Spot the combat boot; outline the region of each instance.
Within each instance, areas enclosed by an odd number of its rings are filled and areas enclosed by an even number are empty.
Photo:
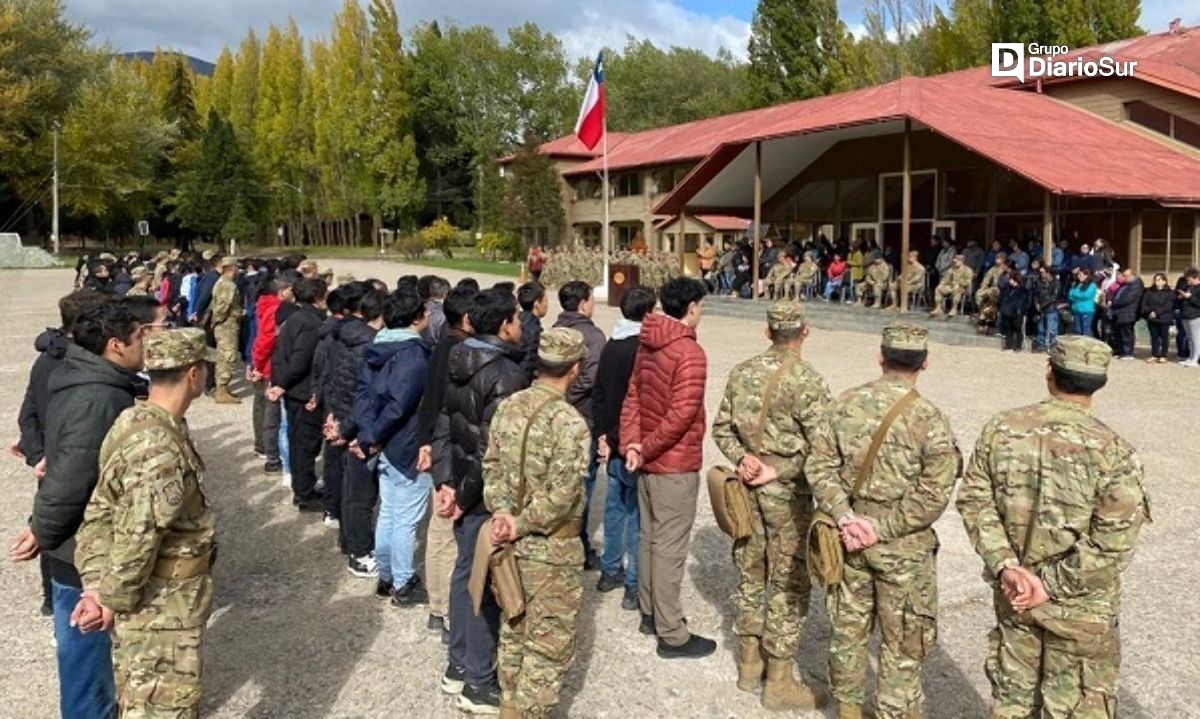
[[[837,719],[874,719],[874,714],[865,711],[861,706],[846,704],[838,703]]]
[[[241,399],[231,393],[227,385],[221,385],[216,388],[213,394],[213,399],[215,403],[222,404],[241,404]]]
[[[783,659],[769,658],[767,666],[767,677],[763,687],[762,706],[769,711],[811,711],[819,708],[820,704],[816,695],[811,689],[795,679],[791,659]]]
[[[499,709],[499,719],[521,719],[521,713],[519,708],[511,703],[502,702]]]
[[[761,649],[761,639],[753,636],[743,636],[739,638],[738,671],[737,687],[743,691],[752,693],[757,690],[763,678],[765,667]]]

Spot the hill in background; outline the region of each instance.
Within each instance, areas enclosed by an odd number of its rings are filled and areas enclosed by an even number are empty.
[[[215,64],[181,53],[172,53],[183,56],[188,62],[191,68],[196,74],[206,76],[211,76],[215,68]],[[140,60],[146,62],[152,62],[156,53],[153,51],[139,51],[135,52],[116,53],[117,56],[127,60]]]

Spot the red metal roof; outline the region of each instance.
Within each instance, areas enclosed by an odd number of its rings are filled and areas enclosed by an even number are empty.
[[[749,220],[743,218],[725,215],[715,215],[701,214],[687,217],[689,221],[695,220],[718,232],[745,232],[751,224]],[[661,230],[676,224],[678,220],[678,216],[661,218],[655,222],[655,228]]]
[[[654,211],[672,215],[750,142],[908,117],[1056,193],[1191,202],[1200,201],[1200,162],[1191,153],[1177,152],[1141,134],[1036,92],[1014,90],[1006,80],[992,78],[987,67],[922,78],[910,77],[880,86],[626,135],[609,144],[608,162],[610,171],[704,159],[698,166]],[[1200,98],[1200,30],[1192,28],[1083,49],[1081,55],[1109,54],[1123,60],[1138,60],[1135,77]],[[590,158],[566,174],[593,173],[603,168],[603,158],[593,153]],[[546,144],[561,153],[570,150],[573,136]]]

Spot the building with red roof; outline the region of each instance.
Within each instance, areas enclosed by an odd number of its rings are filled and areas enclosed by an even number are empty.
[[[1025,78],[994,77],[987,67],[928,77],[907,77],[884,85],[636,133],[609,134],[611,238],[614,247],[629,246],[639,234],[653,247],[678,254],[685,268],[695,272],[699,243],[752,234],[756,219],[767,236],[793,244],[819,239],[873,242],[896,262],[904,246],[924,253],[942,237],[986,247],[995,241],[1039,245],[1045,236],[1076,243],[1103,238],[1113,246],[1117,261],[1143,272],[1177,272],[1200,262],[1200,29],[1172,26],[1170,31],[1078,50],[1051,59],[1081,66],[1107,56],[1130,71],[1116,76]],[[566,136],[539,148],[554,159],[562,176],[567,225],[562,234],[588,244],[599,244],[603,213],[600,155]]]

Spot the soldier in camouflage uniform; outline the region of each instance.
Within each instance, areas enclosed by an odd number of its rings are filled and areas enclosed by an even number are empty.
[[[880,254],[876,254],[868,267],[862,282],[857,290],[858,296],[856,303],[860,306],[864,305],[868,289],[872,296],[871,303],[865,305],[869,308],[885,308],[885,300],[884,296],[888,288],[894,284],[894,273],[892,267]]]
[[[926,269],[920,262],[918,251],[911,251],[908,256],[908,261],[903,273],[903,278],[909,295],[925,293]],[[897,307],[900,305],[901,291],[900,282],[894,279],[890,284],[889,289],[891,297],[891,304]]]
[[[151,295],[150,288],[152,277],[145,266],[139,265],[130,270],[130,278],[133,284],[126,294],[128,296],[147,296]]]
[[[713,430],[713,439],[724,455],[736,463],[739,477],[750,489],[752,498],[753,536],[735,541],[732,556],[739,575],[733,630],[739,635],[738,689],[754,693],[764,676],[764,653],[767,663],[761,703],[769,710],[815,709],[818,703],[812,691],[793,677],[793,664],[808,607],[810,586],[803,545],[812,516],[812,497],[804,468],[815,436],[829,434],[824,413],[832,400],[827,384],[811,365],[801,359],[801,347],[808,333],[803,306],[793,302],[774,303],[767,312],[767,333],[773,344],[767,351],[737,366],[731,373]]]
[[[996,264],[985,273],[977,290],[973,296],[978,313],[982,314],[990,307],[996,306],[999,301],[1001,280],[1009,270],[1005,253],[998,253],[995,258]]]
[[[584,418],[566,401],[565,391],[578,376],[587,351],[582,334],[570,328],[553,328],[542,334],[538,352],[538,378],[532,386],[501,402],[491,422],[488,448],[483,461],[484,499],[493,516],[493,543],[514,542],[525,598],[525,614],[514,621],[501,623],[498,651],[498,676],[502,693],[500,715],[506,719],[547,717],[558,701],[562,680],[574,654],[582,596],[583,550],[580,538],[584,503],[583,481],[589,470],[591,435]]]
[[[764,281],[764,285],[768,298],[777,300],[787,298],[789,290],[793,283],[792,274],[796,266],[795,260],[790,253],[785,252],[778,261],[771,268]]]
[[[125,410],[110,429],[101,448],[99,480],[77,536],[76,560],[85,590],[72,618],[83,631],[111,629],[118,704],[122,719],[149,717],[198,718],[201,698],[201,634],[210,610],[213,590],[210,569],[215,546],[214,518],[201,486],[202,461],[191,441],[184,416],[190,404],[204,392],[208,362],[216,359],[200,329],[166,330],[145,340],[145,366],[152,380],[148,401]]]
[[[932,526],[948,505],[962,460],[947,418],[936,406],[915,394],[916,377],[927,367],[927,331],[917,324],[893,323],[884,329],[881,347],[882,377],[841,394],[827,415],[835,446],[814,449],[815,457],[828,452],[839,460],[832,470],[809,473],[819,508],[839,522],[847,550],[842,583],[828,588],[827,605],[832,627],[829,655],[830,688],[838,703],[838,719],[861,719],[864,715],[868,645],[874,626],[880,629],[876,716],[882,719],[919,719],[925,715],[921,678],[922,663],[935,644],[937,632],[937,574],[935,557],[938,541]],[[900,407],[857,493],[853,490],[876,434],[894,405]],[[896,404],[911,393],[904,405]]]
[[[989,654],[984,667],[991,683],[993,701],[990,716],[996,719],[1039,717],[1050,719],[1113,719],[1117,714],[1120,645],[1118,626],[1121,573],[1130,565],[1141,525],[1151,517],[1143,483],[1143,469],[1132,447],[1092,414],[1091,395],[1106,384],[1111,347],[1089,336],[1062,337],[1049,351],[1048,398],[1037,404],[1003,412],[984,425],[958,496],[957,506],[971,541],[984,563],[984,578],[993,588],[997,626],[989,633]]]
[[[792,295],[797,300],[804,300],[806,288],[814,288],[812,294],[816,294],[816,283],[820,270],[819,265],[813,261],[811,252],[807,250],[793,278]]]
[[[951,269],[942,277],[935,291],[934,300],[934,307],[929,317],[938,317],[944,315],[944,306],[948,296],[951,300],[951,306],[948,318],[957,316],[962,298],[970,291],[974,276],[973,271],[965,263],[963,254],[956,254]]]
[[[237,369],[239,331],[242,312],[241,297],[235,281],[237,266],[237,258],[227,257],[220,262],[221,275],[214,287],[210,310],[212,331],[216,341],[218,358],[216,365],[216,386],[213,396],[215,402],[225,404],[240,404],[240,399],[231,393],[229,385],[233,380]]]

